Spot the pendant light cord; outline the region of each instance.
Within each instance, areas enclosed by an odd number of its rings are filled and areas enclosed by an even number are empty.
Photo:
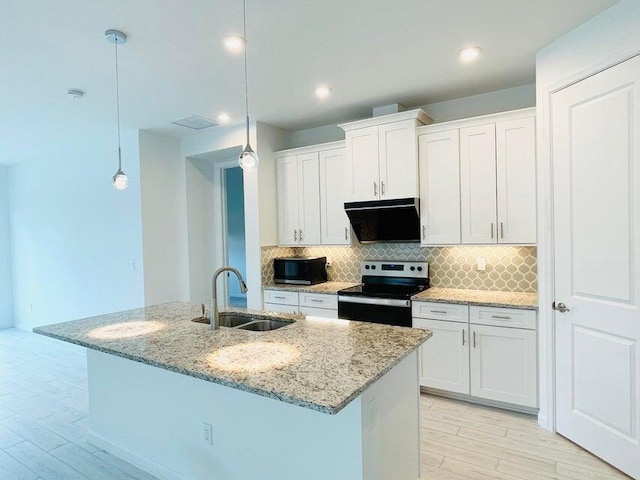
[[[244,65],[245,87],[245,101],[246,121],[246,125],[247,145],[249,145],[249,112],[248,89],[248,80],[247,57],[247,49],[248,43],[247,38],[246,15],[246,0],[243,0],[243,34],[245,42],[244,51]]]
[[[119,90],[119,80],[118,57],[118,45],[117,40],[114,44],[115,50],[115,64],[116,86],[116,94],[117,116],[117,130],[118,150],[119,172],[122,166],[121,151],[121,145],[120,122],[120,113]]]

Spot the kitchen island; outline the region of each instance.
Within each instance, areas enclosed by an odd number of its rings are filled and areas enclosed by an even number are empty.
[[[256,332],[227,328],[212,332],[207,325],[190,321],[200,314],[199,306],[182,303],[171,303],[37,328],[35,332],[87,347],[92,442],[163,479],[272,479],[417,480],[419,476],[419,397],[417,348],[431,336],[429,331],[367,323],[288,315],[290,324],[275,331]]]

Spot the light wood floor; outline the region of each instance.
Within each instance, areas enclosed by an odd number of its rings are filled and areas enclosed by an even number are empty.
[[[423,394],[421,398],[421,467],[422,478],[432,480],[542,480],[549,479],[596,480],[629,478],[558,434],[552,434],[538,427],[534,417]]]
[[[86,352],[82,348],[16,329],[0,330],[0,480],[155,480],[152,476],[97,448],[87,441],[88,421],[88,401],[86,375]],[[511,480],[580,479],[588,480],[628,478],[570,442],[539,428],[531,417],[424,395],[421,400],[422,478],[430,480]]]

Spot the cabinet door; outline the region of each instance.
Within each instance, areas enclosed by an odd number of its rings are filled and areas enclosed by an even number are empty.
[[[298,170],[298,239],[300,245],[318,245],[321,243],[320,220],[320,177],[318,153],[314,152],[297,156]]]
[[[498,224],[498,243],[508,243],[536,244],[536,200],[535,181],[536,177],[535,164],[535,117],[530,117],[504,122],[497,122],[496,127],[497,184]]]
[[[527,330],[489,326],[471,325],[471,395],[483,398],[531,407],[537,407],[537,395],[536,332],[532,330]]]
[[[418,159],[417,136],[417,125],[415,120],[407,120],[378,126],[378,138],[380,182],[379,187],[380,199],[414,198],[418,196]]]
[[[346,194],[349,201],[363,201],[379,199],[380,192],[379,183],[378,136],[378,126],[347,131],[345,135],[346,155]]]
[[[446,245],[457,244],[461,243],[460,222],[460,200],[459,135],[458,129],[450,131],[421,135],[419,139],[419,154],[421,225],[421,245]]]
[[[420,347],[420,382],[421,386],[436,388],[453,392],[469,394],[469,327],[467,323],[463,323],[413,318],[413,327],[433,330],[433,336]]]
[[[496,160],[495,137],[495,123],[476,127],[464,128],[460,130],[461,205],[461,223],[462,243],[470,244],[497,243],[496,196]]]
[[[321,228],[321,244],[347,245],[351,243],[350,236],[350,224],[344,209],[345,195],[345,172],[345,149],[335,149],[320,152],[320,186],[321,208],[320,212]]]
[[[298,210],[299,206],[298,183],[298,168],[296,156],[291,156],[281,157],[277,159],[277,186],[279,229],[279,245],[298,245]]]

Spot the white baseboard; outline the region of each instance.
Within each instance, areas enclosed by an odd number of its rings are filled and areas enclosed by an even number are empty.
[[[118,446],[89,429],[88,436],[89,442],[101,449],[106,451],[111,454],[162,480],[190,480],[176,472],[138,455],[125,448]]]

